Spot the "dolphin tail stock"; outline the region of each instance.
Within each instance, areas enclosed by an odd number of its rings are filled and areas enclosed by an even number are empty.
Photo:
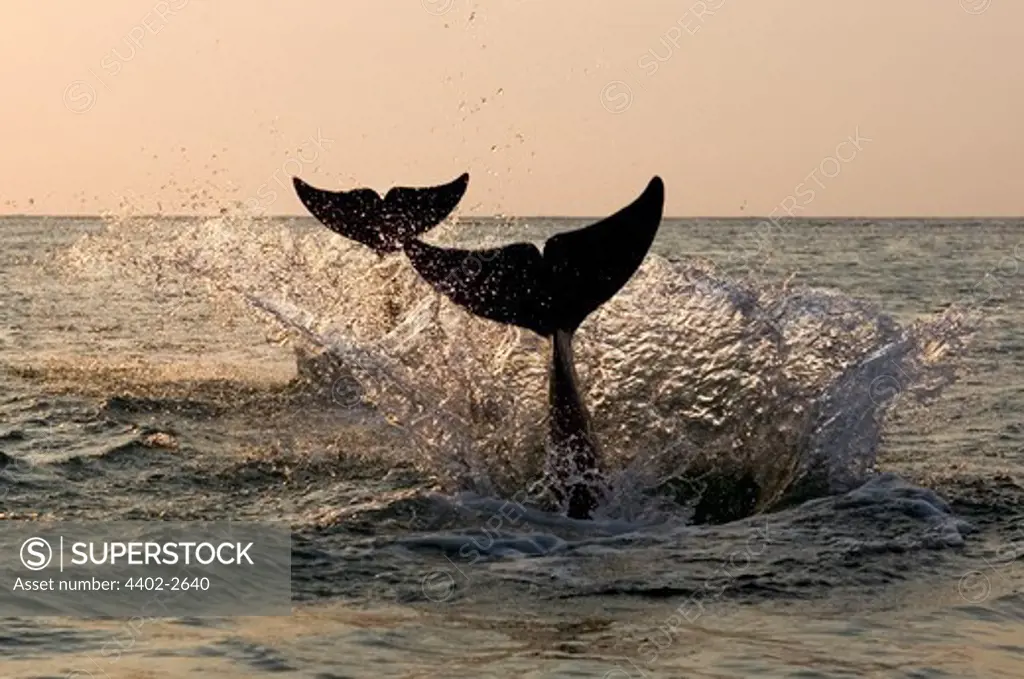
[[[467,250],[439,248],[414,239],[405,244],[405,252],[422,277],[457,304],[484,318],[529,329],[552,340],[552,361],[549,376],[549,447],[544,484],[572,519],[588,519],[598,505],[605,483],[600,471],[600,453],[592,435],[589,416],[579,390],[572,349],[573,334],[586,317],[620,290],[638,269],[652,243],[662,216],[665,189],[660,178],[654,177],[639,198],[611,216],[587,227],[554,236],[546,241],[543,253],[530,243],[519,243],[487,250]]]
[[[334,232],[369,247],[381,255],[401,250],[405,243],[436,226],[449,216],[461,200],[467,188],[469,175],[465,173],[445,185],[418,188],[393,187],[382,197],[372,189],[364,188],[336,192],[316,188],[297,177],[293,177],[293,185],[302,203],[313,216]]]
[[[656,175],[636,200],[609,217],[583,228],[555,235],[546,241],[543,253],[530,243],[518,243],[488,250],[466,250],[436,247],[414,239],[405,244],[405,252],[420,275],[438,291],[476,315],[500,322],[526,328],[548,338],[558,329],[572,334],[585,318],[618,292],[636,272],[651,246],[662,217],[664,198],[664,183]]]

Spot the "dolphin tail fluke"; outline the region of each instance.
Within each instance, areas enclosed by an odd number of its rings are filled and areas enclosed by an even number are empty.
[[[310,213],[331,230],[350,239],[364,244],[380,254],[398,251],[410,240],[441,223],[456,207],[466,191],[469,175],[465,173],[450,183],[438,186],[417,188],[394,187],[382,198],[373,190],[364,188],[338,192],[322,190],[312,186],[297,177],[293,177],[293,184],[300,200]]]
[[[544,258],[550,271],[553,296],[554,327],[572,332],[593,312],[617,293],[630,279],[639,268],[652,244],[661,220],[664,201],[664,186],[660,177],[653,177],[645,190],[634,202],[604,220],[578,230],[555,235],[545,243]]]
[[[412,239],[404,248],[415,268],[433,287],[473,313],[489,319],[530,329],[543,336],[551,336],[557,329],[572,333],[585,318],[622,288],[640,266],[652,243],[661,219],[664,200],[664,187],[661,178],[655,177],[636,201],[606,219],[581,229],[556,235],[546,242],[543,254],[532,244],[520,243],[488,250],[465,250],[441,248]]]

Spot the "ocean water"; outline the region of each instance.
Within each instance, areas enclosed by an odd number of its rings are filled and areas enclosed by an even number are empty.
[[[289,521],[293,530],[293,616],[280,618],[167,619],[129,630],[125,621],[45,618],[0,618],[0,675],[14,677],[434,677],[1018,677],[1024,656],[1024,425],[1023,220],[795,220],[767,229],[754,220],[664,220],[652,254],[629,286],[585,323],[577,337],[578,368],[614,487],[593,522],[572,522],[532,493],[543,453],[546,350],[538,337],[467,316],[425,288],[401,257],[378,258],[304,219],[252,220],[227,216],[214,219],[124,218],[6,218],[0,223],[0,512],[6,521],[251,519]],[[432,237],[441,242],[488,244],[545,237],[580,220],[461,220]],[[698,521],[697,507],[710,493],[734,498],[712,523]],[[741,477],[756,481],[755,495],[730,495]]]

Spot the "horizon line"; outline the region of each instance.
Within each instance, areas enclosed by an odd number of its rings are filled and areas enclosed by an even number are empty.
[[[942,220],[985,220],[1008,219],[1024,220],[1024,214],[1020,215],[824,215],[816,216],[786,216],[774,218],[774,221],[801,220],[808,221],[834,219],[851,220]],[[0,219],[18,218],[37,219],[90,219],[101,220],[112,216],[126,219],[143,218],[186,219],[228,217],[238,217],[238,214],[166,213],[150,213],[133,215],[95,214],[46,214],[0,213]],[[581,216],[531,214],[533,215],[476,215],[462,217],[466,219],[479,219],[496,220],[509,219],[522,220],[526,219],[603,220],[608,216]],[[681,219],[698,220],[702,219],[713,220],[733,219],[773,221],[769,215],[663,215],[662,220]],[[250,219],[316,219],[311,214],[278,214],[276,215],[242,215]]]

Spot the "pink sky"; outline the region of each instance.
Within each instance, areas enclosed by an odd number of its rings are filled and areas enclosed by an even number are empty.
[[[4,162],[0,168],[0,213],[95,213],[116,208],[122,195],[145,211],[213,213],[236,202],[274,214],[303,213],[286,180],[294,173],[323,188],[437,184],[471,172],[462,214],[602,215],[629,202],[655,173],[665,178],[669,215],[765,215],[781,207],[799,215],[1024,215],[1024,3],[1014,0],[702,0],[639,0],[633,4],[608,0],[110,0],[90,4],[51,0],[5,0],[0,6],[0,88]]]

